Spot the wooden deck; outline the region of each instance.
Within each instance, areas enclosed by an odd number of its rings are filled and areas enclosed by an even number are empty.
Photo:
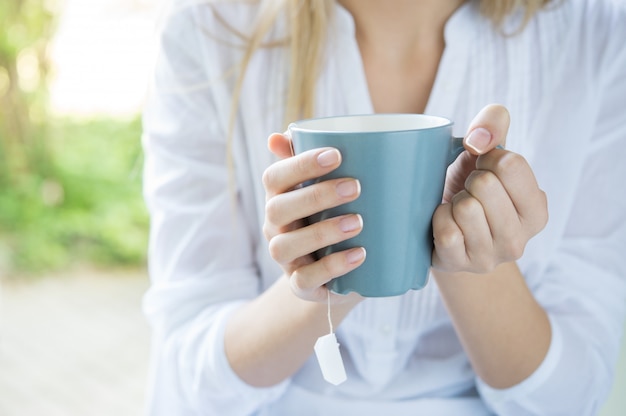
[[[149,329],[140,311],[141,296],[149,284],[144,272],[123,273],[112,275],[89,272],[30,281],[8,282],[3,283],[0,307],[0,416],[140,415],[142,411],[148,361]]]

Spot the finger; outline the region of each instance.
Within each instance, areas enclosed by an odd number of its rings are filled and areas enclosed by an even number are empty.
[[[481,203],[493,243],[493,248],[497,262],[517,260],[521,255],[527,241],[527,236],[522,231],[520,220],[515,207],[502,183],[493,172],[486,170],[475,170],[468,178],[466,182],[466,191]]]
[[[457,271],[460,267],[466,263],[465,243],[463,233],[454,220],[451,203],[444,203],[436,209],[432,219],[434,248],[433,252],[432,263],[434,268],[447,271]]]
[[[472,196],[468,191],[464,190],[454,196],[452,202],[452,215],[456,223],[463,235],[467,265],[466,267],[467,271],[481,272],[490,271],[495,267],[493,245],[493,240],[483,207],[480,201]]]
[[[277,156],[282,159],[290,157],[294,155],[292,144],[290,139],[286,135],[279,133],[274,133],[269,136],[268,141],[268,146],[269,150]]]
[[[342,179],[335,179],[322,182],[277,195],[267,201],[266,206],[266,222],[280,228],[293,222],[299,219],[305,218],[322,211],[354,200],[359,196],[361,189],[359,181],[351,178],[344,178]]]
[[[326,299],[327,295],[327,289],[323,286],[333,279],[343,275],[359,267],[364,261],[367,253],[363,247],[359,247],[328,255],[313,263],[308,264],[301,267],[292,273],[290,280],[291,288],[296,295],[301,298],[313,301],[322,301]]]
[[[442,201],[446,203],[451,202],[453,196],[464,189],[466,179],[471,172],[476,169],[476,161],[477,157],[468,152],[463,152],[448,168],[447,170],[443,195]]]
[[[323,221],[286,233],[278,234],[269,241],[269,251],[272,258],[280,264],[285,265],[327,246],[338,243],[358,235],[362,231],[363,223],[361,216],[357,214],[350,214]]]
[[[296,156],[281,160],[273,164],[265,170],[262,180],[265,187],[268,198],[285,192],[292,189],[297,185],[309,180],[320,177],[338,167],[341,162],[341,155],[337,149],[329,148],[319,148],[310,150]]]
[[[485,154],[499,145],[504,146],[510,122],[510,116],[508,111],[504,106],[497,104],[492,104],[485,107],[478,113],[470,124],[464,142],[466,149],[471,153],[475,155]]]
[[[541,230],[547,222],[547,199],[545,194],[539,187],[530,165],[521,155],[503,150],[497,149],[487,154],[480,156],[477,161],[477,168],[491,171],[499,179],[513,204],[521,222],[529,233],[528,238]]]

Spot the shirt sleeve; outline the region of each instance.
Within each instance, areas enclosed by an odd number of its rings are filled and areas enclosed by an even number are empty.
[[[225,73],[229,58],[222,51],[236,49],[211,37],[212,6],[205,4],[170,11],[160,32],[159,51],[153,83],[144,112],[144,194],[151,218],[149,257],[151,287],[144,297],[144,311],[153,329],[153,352],[148,411],[152,415],[246,415],[281,394],[287,382],[268,388],[254,388],[241,381],[230,367],[224,351],[224,331],[228,318],[237,307],[258,295],[260,284],[254,257],[255,243],[238,200],[238,186],[231,181],[233,173],[227,165],[227,135],[223,115],[230,110],[230,103],[220,99],[217,91],[224,88]]]
[[[603,2],[605,14],[591,13],[585,18],[597,18],[603,29],[596,32],[606,34],[605,39],[595,38],[594,76],[598,85],[597,109],[590,109],[589,116],[595,122],[586,157],[563,237],[539,285],[533,291],[538,301],[548,313],[552,331],[551,345],[543,362],[533,374],[517,385],[507,389],[493,389],[481,380],[476,381],[484,401],[496,414],[517,415],[596,415],[610,392],[622,336],[626,307],[626,197],[624,190],[626,171],[623,150],[626,146],[626,52],[622,40],[626,38],[626,15],[623,5],[608,2]]]

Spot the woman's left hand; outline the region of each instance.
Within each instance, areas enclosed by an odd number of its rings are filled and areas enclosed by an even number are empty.
[[[509,112],[501,105],[488,105],[476,116],[471,124],[464,142],[466,149],[450,167],[447,174],[443,202],[436,210],[433,217],[434,248],[432,262],[434,269],[446,272],[459,272],[488,273],[501,263],[514,261],[520,258],[528,241],[546,226],[548,215],[546,195],[539,187],[530,166],[522,156],[496,147],[504,144],[509,125]]]

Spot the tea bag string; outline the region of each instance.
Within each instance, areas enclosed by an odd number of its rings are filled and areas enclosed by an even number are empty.
[[[330,301],[331,296],[330,289],[327,288],[327,316],[329,325],[330,333],[332,335],[334,331],[333,326],[331,314],[331,299]]]

